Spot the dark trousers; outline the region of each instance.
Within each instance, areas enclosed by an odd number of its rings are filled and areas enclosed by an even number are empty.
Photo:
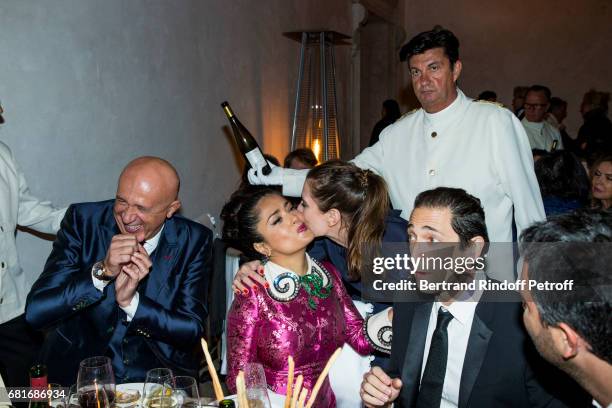
[[[36,361],[43,339],[41,334],[35,331],[26,323],[24,314],[0,325],[0,373],[6,385],[12,387],[29,387],[29,369]]]

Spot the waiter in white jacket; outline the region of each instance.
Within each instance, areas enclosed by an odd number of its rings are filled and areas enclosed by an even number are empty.
[[[57,210],[48,202],[40,201],[30,193],[23,174],[17,165],[9,148],[0,141],[0,372],[7,386],[29,386],[28,370],[31,365],[40,345],[33,330],[28,327],[24,318],[24,310],[26,298],[31,286],[18,262],[15,231],[17,225],[24,226],[43,233],[56,234],[66,209]],[[0,105],[0,123],[4,123],[2,107]]]
[[[467,97],[455,86],[463,67],[458,52],[459,42],[452,32],[440,28],[417,34],[400,51],[401,58],[408,61],[413,88],[422,108],[407,114],[383,130],[378,143],[366,149],[352,161],[360,167],[370,169],[381,175],[388,184],[393,207],[401,210],[406,219],[412,211],[414,200],[420,192],[441,186],[462,188],[480,199],[484,208],[491,242],[511,242],[513,211],[519,233],[534,222],[544,220],[545,216],[541,196],[533,168],[533,162],[528,140],[522,125],[510,111],[493,103],[473,100]],[[300,195],[306,172],[275,167],[267,177],[252,169],[248,176],[252,184],[282,184],[285,195]],[[497,278],[512,278],[489,268],[488,273]]]

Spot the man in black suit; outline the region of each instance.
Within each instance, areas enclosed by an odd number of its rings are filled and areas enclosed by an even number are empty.
[[[570,375],[603,407],[612,407],[612,348],[610,342],[612,335],[612,301],[611,280],[609,270],[612,263],[612,213],[601,210],[584,210],[563,215],[535,224],[524,231],[522,237],[525,262],[523,266],[523,279],[540,283],[573,281],[573,289],[564,292],[532,289],[523,291],[525,303],[523,319],[527,329],[541,355],[556,366]]]
[[[519,299],[514,292],[505,293],[449,287],[429,292],[430,297],[410,302],[396,302],[394,306],[391,366],[387,374],[377,366],[364,376],[361,391],[362,399],[367,407],[384,407],[393,402],[395,406],[424,408],[443,407],[502,407],[563,406],[542,387],[536,379],[530,363],[538,357],[531,345],[520,320],[521,304],[506,297]],[[425,253],[427,244],[439,242],[448,247],[446,253],[451,253],[453,261],[467,255],[476,260],[482,259],[489,241],[482,207],[479,200],[460,189],[442,187],[418,194],[409,222],[408,231],[412,257]],[[415,278],[422,292],[421,282],[468,284],[482,279],[484,273],[476,267],[460,274],[455,262],[453,270],[437,270],[415,266]],[[439,248],[437,254],[444,254]]]

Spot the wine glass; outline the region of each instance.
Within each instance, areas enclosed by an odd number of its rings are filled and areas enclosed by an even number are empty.
[[[66,407],[65,403],[65,399],[62,395],[61,390],[63,388],[60,384],[56,383],[50,383],[47,385],[48,395],[47,399],[48,401],[48,406],[54,408],[64,408]]]
[[[174,379],[174,385],[168,384],[165,386],[174,388],[172,394],[178,407],[189,408],[195,408],[199,407],[199,395],[197,383],[193,377],[187,376],[176,376]]]
[[[174,381],[174,377],[171,370],[167,368],[156,368],[148,371],[146,377],[143,389],[143,406],[146,408],[172,408],[176,407],[176,399],[172,397],[172,393]]]
[[[247,363],[244,367],[244,374],[247,397],[250,407],[257,408],[271,408],[271,406],[267,390],[267,384],[265,374],[263,367],[260,363]]]
[[[98,356],[85,359],[80,363],[77,379],[77,392],[80,408],[108,408],[114,403],[115,395],[115,379],[110,358],[102,356]]]
[[[79,408],[77,384],[72,384],[74,385],[71,385],[67,392],[67,394],[64,401],[64,404],[66,408]]]

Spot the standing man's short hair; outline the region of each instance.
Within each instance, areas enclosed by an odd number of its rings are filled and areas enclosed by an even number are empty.
[[[551,98],[551,92],[549,88],[545,86],[535,84],[537,85],[534,85],[530,86],[525,95],[525,96],[530,92],[539,92],[543,93],[546,97],[548,102],[550,102]]]
[[[438,27],[430,31],[423,32],[414,37],[400,49],[400,61],[409,61],[413,55],[421,54],[430,49],[437,48],[443,48],[446,56],[448,57],[452,68],[459,59],[459,41],[455,35],[449,30]]]

